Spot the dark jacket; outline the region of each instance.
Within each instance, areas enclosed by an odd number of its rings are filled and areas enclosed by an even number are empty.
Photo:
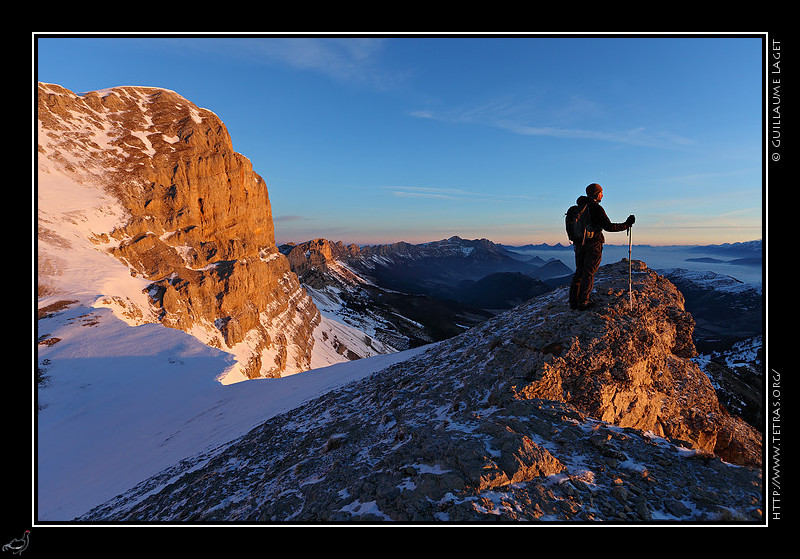
[[[584,244],[604,243],[604,237],[601,231],[616,232],[627,230],[627,225],[625,222],[621,223],[612,223],[609,219],[605,211],[597,201],[586,196],[581,196],[576,201],[577,205],[581,207],[586,204],[589,204],[589,212],[591,227],[596,233]]]

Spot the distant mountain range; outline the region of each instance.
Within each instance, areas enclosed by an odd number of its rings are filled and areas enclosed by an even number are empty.
[[[533,247],[540,248],[547,245],[508,246],[481,239],[468,240],[455,236],[443,240],[420,244],[400,243],[361,246],[319,239],[299,244],[283,244],[280,249],[320,310],[342,320],[394,348],[403,349],[445,339],[481,322],[494,314],[507,310],[569,282],[573,271],[559,259],[525,255]],[[761,331],[762,291],[728,276],[711,272],[692,272],[677,267],[661,271],[685,293],[686,305],[697,321],[696,336],[699,347],[709,351],[722,349],[735,341],[759,335]],[[712,246],[720,255],[753,254],[760,249],[761,241]],[[736,259],[727,263],[761,265],[760,257]],[[710,260],[705,257],[691,260]],[[707,255],[708,247],[701,247]]]
[[[704,245],[670,245],[673,246],[687,246],[694,250],[705,252],[717,252],[721,254],[749,256],[761,255],[762,251],[762,239],[757,240],[731,243]],[[564,250],[570,248],[570,246],[559,243],[552,245],[545,243],[540,244],[514,245],[499,244],[501,247],[510,251],[532,251],[555,250]],[[634,246],[646,247],[655,245],[635,243]]]
[[[701,250],[705,252],[716,252],[730,256],[738,255],[744,257],[750,257],[762,254],[762,239],[745,242],[729,243],[711,245],[697,246],[692,250]]]

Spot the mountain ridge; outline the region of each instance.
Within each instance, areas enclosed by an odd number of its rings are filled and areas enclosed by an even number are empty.
[[[291,254],[294,268],[302,278],[310,268],[330,269],[337,266],[343,266],[367,282],[411,293],[422,293],[440,298],[458,298],[451,291],[496,273],[523,273],[534,279],[549,281],[560,280],[572,274],[572,270],[557,259],[524,258],[487,239],[466,239],[456,236],[441,240],[416,244],[401,242],[378,245],[345,245],[340,241],[316,239],[298,244],[293,243],[282,245],[280,250],[287,256]],[[334,275],[341,274],[334,270]]]
[[[720,407],[708,378],[692,363],[691,318],[682,308],[682,296],[667,280],[635,261],[634,307],[629,309],[626,262],[603,266],[598,276],[598,309],[583,313],[568,309],[564,287],[532,300],[408,359],[270,420],[214,452],[189,458],[79,518],[84,521],[143,522],[447,522],[556,520],[645,522],[685,520],[757,522],[761,512],[760,434]]]

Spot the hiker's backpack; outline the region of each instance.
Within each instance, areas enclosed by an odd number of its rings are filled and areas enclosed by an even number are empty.
[[[567,210],[565,220],[566,230],[568,238],[572,243],[581,244],[594,236],[594,231],[592,227],[589,212],[589,205],[585,204],[581,206],[576,205],[572,206]]]

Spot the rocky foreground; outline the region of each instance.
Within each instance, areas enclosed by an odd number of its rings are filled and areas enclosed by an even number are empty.
[[[762,514],[761,434],[722,408],[708,379],[691,359],[695,352],[691,337],[694,323],[674,285],[639,262],[633,262],[633,308],[629,307],[627,261],[602,267],[595,284],[598,306],[585,313],[568,309],[565,287],[530,301],[456,337],[431,346],[427,352],[281,415],[209,454],[189,458],[86,514],[79,521],[134,522],[427,522],[522,521],[623,522],[627,523],[759,521]]]

